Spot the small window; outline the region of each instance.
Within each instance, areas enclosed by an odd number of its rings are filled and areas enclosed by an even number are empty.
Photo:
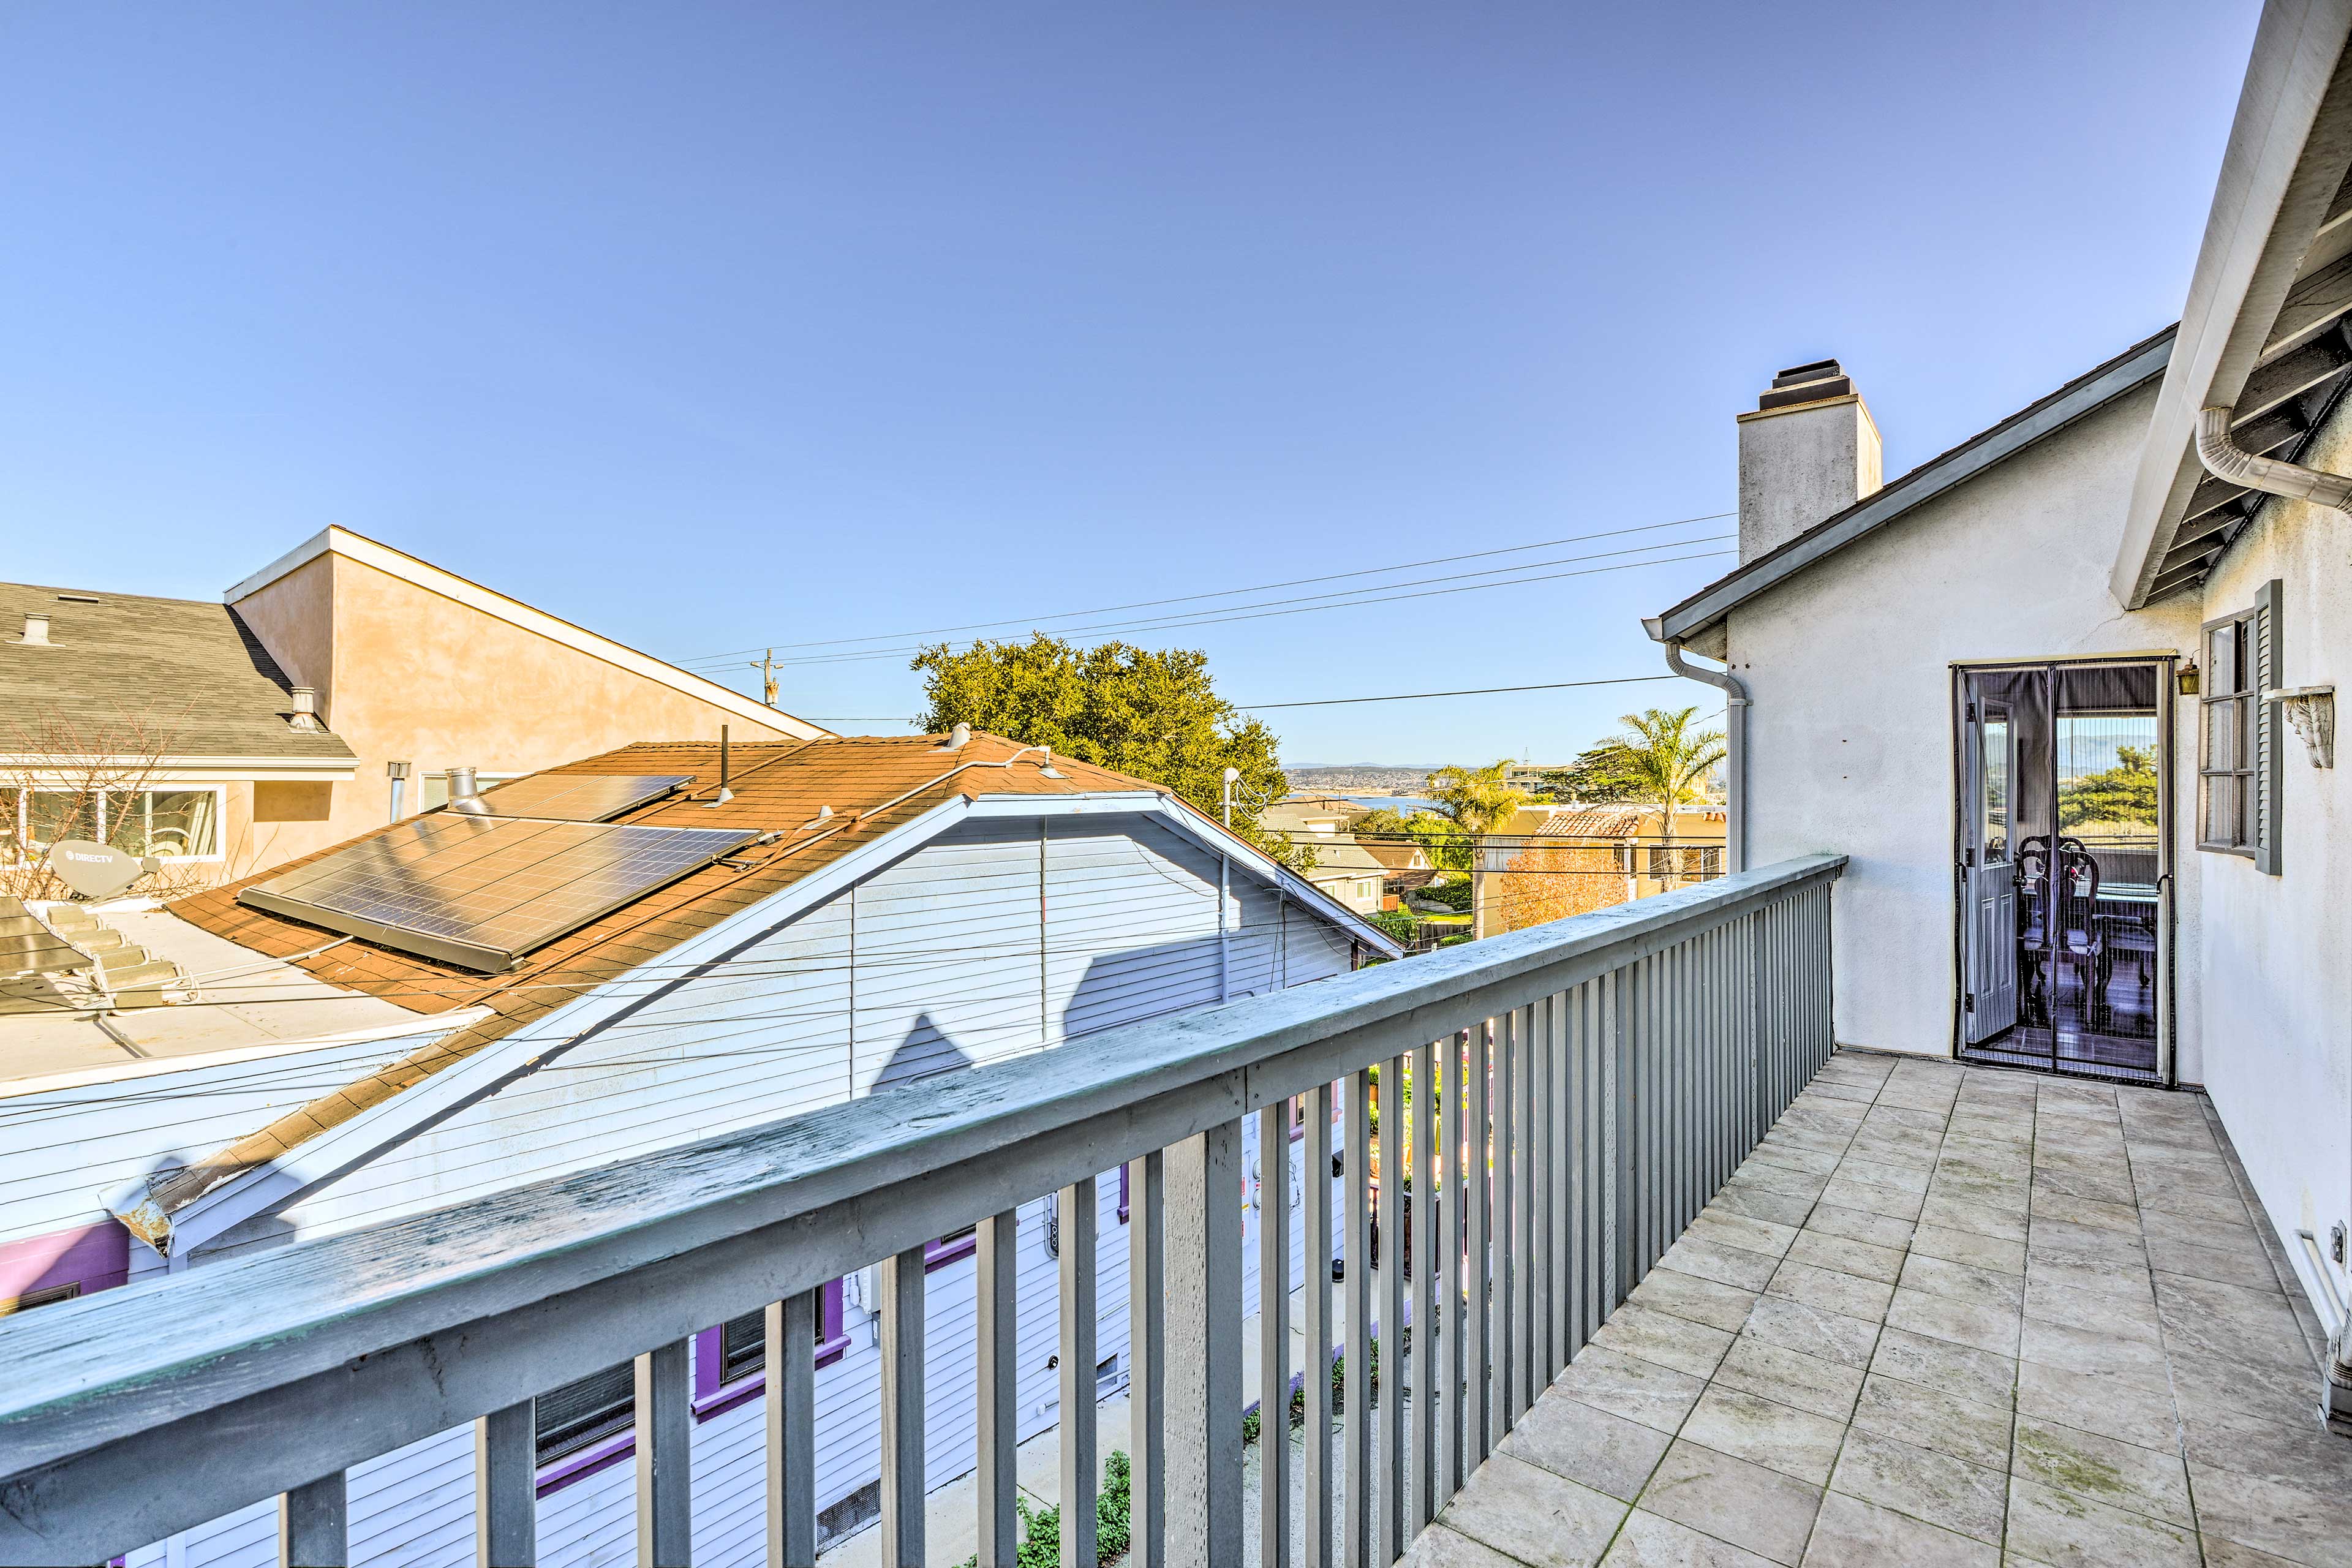
[[[2261,693],[2278,685],[2275,607],[2279,585],[2275,581],[2263,589],[2253,608],[2209,624],[2201,630],[2205,669],[2200,698],[2199,848],[2249,856],[2265,871],[2276,873],[2278,783],[2274,773],[2273,718]]]
[[[1650,845],[1646,850],[1646,874],[1650,879],[1664,879],[1674,876],[1675,847],[1664,845]]]
[[[0,1299],[0,1318],[77,1298],[82,1294],[82,1283],[77,1280],[27,1291],[18,1296]]]
[[[538,1464],[545,1466],[572,1456],[630,1428],[634,1421],[635,1363],[624,1362],[537,1397],[534,1403]]]
[[[1724,874],[1724,847],[1719,846],[1706,846],[1696,849],[1697,875],[1701,879],[1721,878]]]

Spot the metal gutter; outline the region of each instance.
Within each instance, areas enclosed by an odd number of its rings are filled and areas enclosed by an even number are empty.
[[[2352,84],[2345,79],[2345,44],[2352,30],[2352,0],[2270,0],[2263,9],[2179,329],[2179,351],[2171,360],[2138,463],[2122,540],[2109,580],[2114,597],[2126,609],[2138,609],[2154,598],[2188,503],[2204,473],[2192,444],[2201,408],[2237,406],[2352,159]]]

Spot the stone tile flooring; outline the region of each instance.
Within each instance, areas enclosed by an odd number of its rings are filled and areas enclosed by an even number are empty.
[[[1828,1064],[1717,1197],[1423,1537],[1408,1561],[1426,1568],[1810,1565],[2212,1564],[2218,1568],[2352,1563],[2352,1445],[2316,1426],[2315,1325],[2284,1293],[2272,1244],[2249,1213],[2233,1159],[2204,1098],[1842,1051]]]

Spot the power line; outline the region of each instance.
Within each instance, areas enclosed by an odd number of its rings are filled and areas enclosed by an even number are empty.
[[[784,648],[830,647],[904,637],[941,636],[955,632],[1063,619],[1264,592],[1328,581],[1334,581],[1548,548],[1601,538],[1655,531],[1735,516],[1729,511],[1628,528],[1596,531],[1521,545],[1461,553],[1376,568],[1306,577],[1255,586],[1124,604],[1070,612],[859,637],[773,645]],[[680,661],[687,666],[713,663],[762,651],[759,647]]]
[[[1405,694],[1234,705],[1239,709],[1255,711],[1280,709],[1443,698],[1628,684],[1684,679],[1676,674],[1535,684]]]
[[[1523,692],[1538,690],[1598,687],[1684,679],[1671,674],[1544,683],[1492,688],[1321,700],[1294,700],[1267,703],[1234,703],[1237,710],[1257,711],[1281,709]],[[819,718],[811,721],[825,723],[866,722],[918,722],[914,720],[893,716]]]
[[[1349,599],[1341,602],[1282,608],[1246,607],[1231,614],[1205,614],[1193,619],[1112,624],[1067,628],[1073,634],[1154,630],[1177,630],[1262,618],[1269,618],[1540,583],[1667,563],[1715,558],[1736,553],[1727,550],[1713,550],[1572,571],[1517,577],[1501,581]],[[813,656],[791,662],[797,666],[897,658],[923,650],[919,644],[862,653]],[[1727,534],[1660,543],[1643,549],[1674,548],[1680,545],[1721,542],[1733,537]],[[1564,564],[1571,561],[1591,560],[1633,552],[1610,552],[1528,565]],[[1447,578],[1422,580],[1444,582]]]

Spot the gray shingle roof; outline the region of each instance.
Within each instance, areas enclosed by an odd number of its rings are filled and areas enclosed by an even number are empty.
[[[0,709],[25,735],[0,727],[0,752],[15,751],[57,719],[72,731],[121,741],[134,734],[159,754],[352,761],[351,748],[331,731],[301,732],[289,726],[291,682],[235,610],[222,604],[0,583]],[[25,647],[21,633],[28,612],[50,616],[52,647]]]

